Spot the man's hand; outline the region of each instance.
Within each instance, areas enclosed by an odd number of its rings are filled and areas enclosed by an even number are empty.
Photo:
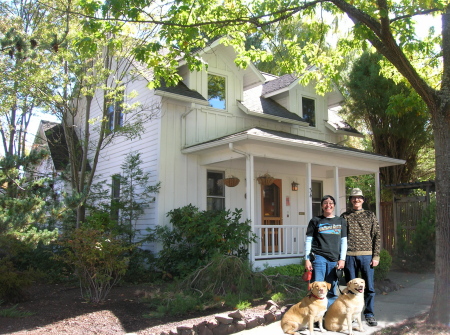
[[[376,267],[379,263],[379,261],[377,260],[372,259],[371,264],[372,267]]]

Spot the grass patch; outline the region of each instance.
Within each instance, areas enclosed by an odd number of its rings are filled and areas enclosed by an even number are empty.
[[[35,313],[25,311],[21,311],[17,309],[17,307],[18,305],[11,306],[13,307],[2,309],[0,311],[0,317],[4,317],[17,318],[30,316],[34,314]],[[2,301],[0,301],[0,306],[2,303]]]

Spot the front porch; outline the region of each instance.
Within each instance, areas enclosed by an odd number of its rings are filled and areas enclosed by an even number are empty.
[[[377,202],[379,205],[379,167],[402,164],[403,161],[337,145],[284,133],[257,129],[252,129],[248,131],[181,150],[186,154],[195,154],[197,163],[207,176],[210,171],[216,173],[222,171],[223,175],[234,175],[242,181],[235,187],[224,186],[225,207],[230,209],[243,208],[243,218],[251,221],[252,231],[257,237],[257,242],[250,246],[250,260],[255,268],[262,269],[265,265],[274,266],[299,263],[304,254],[306,231],[309,220],[320,213],[320,200],[323,195],[330,194],[336,199],[336,216],[346,211],[347,199],[345,187],[345,177],[366,174],[375,174]],[[274,179],[271,185],[263,185],[257,178],[269,172]],[[295,189],[291,186],[292,182],[297,185]]]

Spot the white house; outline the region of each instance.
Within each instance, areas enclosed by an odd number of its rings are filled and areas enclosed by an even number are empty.
[[[151,77],[151,71],[134,64],[140,76],[125,88],[125,93],[135,90],[139,95],[127,102],[144,101],[161,107],[159,116],[148,123],[142,138],[131,141],[119,138],[102,151],[97,172],[109,177],[120,172],[120,167],[126,154],[132,151],[140,151],[145,171],[150,171],[154,183],[161,181],[161,189],[139,223],[139,229],[169,224],[168,211],[190,204],[202,209],[223,208],[228,209],[243,208],[243,218],[250,218],[253,231],[258,237],[258,242],[251,246],[250,257],[255,266],[295,263],[304,253],[305,230],[311,217],[320,212],[320,198],[327,193],[333,195],[337,201],[336,211],[338,215],[346,209],[345,177],[366,174],[375,174],[378,185],[380,168],[404,163],[405,161],[350,148],[343,145],[350,136],[362,135],[340,120],[333,109],[341,103],[342,95],[336,91],[323,96],[316,94],[312,85],[305,87],[299,84],[299,79],[293,75],[275,76],[262,73],[251,65],[242,70],[234,64],[235,53],[232,47],[216,43],[198,54],[208,66],[204,71],[190,72],[186,64],[180,63],[179,72],[183,79],[177,86],[151,90],[146,86]],[[266,174],[274,178],[268,185],[261,185],[257,178]],[[96,118],[101,115],[102,99],[94,99]],[[237,177],[240,184],[230,187],[225,185],[229,176]],[[118,121],[126,120],[128,115],[122,115]],[[156,252],[157,245],[149,247]]]

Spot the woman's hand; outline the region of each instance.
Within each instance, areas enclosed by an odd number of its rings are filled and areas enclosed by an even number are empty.
[[[305,269],[309,271],[312,271],[313,269],[313,268],[312,264],[310,260],[305,260]]]

